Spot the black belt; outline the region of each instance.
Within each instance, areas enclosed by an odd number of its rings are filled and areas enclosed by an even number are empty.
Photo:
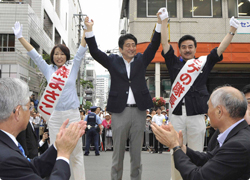
[[[137,105],[135,104],[126,104],[126,107],[137,107]]]
[[[182,102],[182,106],[186,104]]]

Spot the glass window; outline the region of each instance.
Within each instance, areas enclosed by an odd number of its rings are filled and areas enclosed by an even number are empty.
[[[15,51],[15,38],[14,34],[0,34],[0,51]]]
[[[238,6],[237,4],[238,8],[238,16],[240,17],[244,16],[242,17],[246,16],[250,16],[250,4],[249,0],[238,0]]]
[[[222,17],[222,0],[213,0],[213,17],[220,18]]]
[[[193,0],[193,7],[192,9],[193,17],[199,16],[197,17],[209,16],[211,17],[212,16],[211,11],[212,4],[211,0]]]
[[[239,17],[249,17],[250,15],[250,4],[249,0],[228,0],[228,17],[231,18],[232,16]]]
[[[166,7],[166,0],[147,0],[147,7],[148,11],[147,12],[147,16],[156,16],[156,14],[161,7]]]
[[[174,18],[177,16],[176,4],[176,0],[137,0],[137,17],[156,17],[156,14],[161,7],[167,7],[169,15],[169,17]]]
[[[183,0],[183,16],[184,18],[201,17],[222,17],[222,0]]]

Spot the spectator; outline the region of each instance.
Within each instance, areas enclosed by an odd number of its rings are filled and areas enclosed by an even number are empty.
[[[162,125],[164,120],[165,120],[165,116],[161,114],[161,109],[162,108],[158,107],[156,109],[156,114],[157,115],[153,116],[152,121],[153,122],[157,124],[159,126],[161,126]],[[158,153],[158,141],[154,135],[154,141],[155,141],[154,145],[154,149],[153,153]],[[161,143],[159,143],[160,147],[159,154],[161,154],[163,150],[163,144]]]
[[[244,94],[248,103],[247,110],[244,118],[250,126],[250,84],[249,84],[245,86],[242,91]]]
[[[250,176],[250,143],[249,139],[250,135],[250,128],[244,118],[247,108],[247,102],[243,94],[238,90],[232,87],[226,86],[214,90],[210,97],[208,104],[208,115],[210,119],[211,126],[218,128],[220,134],[217,138],[218,142],[215,148],[210,152],[206,153],[195,151],[183,144],[183,136],[181,131],[176,132],[171,123],[169,126],[158,127],[155,123],[152,128],[158,140],[172,149],[173,149],[173,156],[176,168],[180,173],[183,179],[194,180],[216,179],[220,180],[235,179],[233,180],[242,179],[247,180]]]
[[[70,177],[70,172],[69,161],[70,155],[74,149],[78,140],[82,135],[86,126],[84,122],[82,121],[78,123],[72,123],[67,129],[66,126],[70,120],[66,120],[61,127],[55,142],[57,150],[56,150],[54,145],[47,150],[44,155],[35,158],[31,160],[26,158],[24,150],[16,139],[17,135],[26,128],[29,122],[30,112],[29,86],[23,81],[16,78],[2,78],[0,81],[0,151],[1,149],[0,158],[0,176],[3,180],[8,179],[29,180],[41,180],[45,177],[52,179],[68,180]]]
[[[109,113],[106,113],[105,119],[102,123],[102,124],[105,129],[105,143],[106,150],[112,150],[112,136],[111,121],[112,123],[111,117]]]
[[[157,112],[153,109],[151,112],[151,113],[152,119],[153,117],[156,113]]]
[[[32,93],[31,100],[34,104],[35,111],[37,112],[37,107],[39,103],[39,101],[35,98],[35,94],[33,94]]]
[[[87,123],[86,141],[85,151],[84,156],[88,156],[89,154],[90,142],[93,138],[94,142],[95,150],[95,155],[97,156],[101,155],[99,153],[99,148],[98,144],[99,136],[98,134],[102,134],[101,120],[100,120],[98,115],[95,114],[97,106],[93,106],[89,109],[91,109],[91,112],[85,117],[84,121],[88,122]]]
[[[39,143],[39,147],[38,150],[40,154],[40,155],[44,153],[48,148],[50,144],[49,135],[48,129],[45,129],[44,133],[43,134],[42,138]]]
[[[161,111],[166,110],[165,106],[161,106],[160,109],[161,107]]]

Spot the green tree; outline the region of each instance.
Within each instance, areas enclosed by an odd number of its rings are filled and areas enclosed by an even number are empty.
[[[80,83],[83,88],[85,89],[86,87],[86,89],[89,88],[93,89],[93,85],[91,81],[86,81],[82,79],[80,79]]]
[[[92,105],[93,104],[89,101],[86,101],[84,105],[83,106],[85,110],[90,109],[90,108]]]

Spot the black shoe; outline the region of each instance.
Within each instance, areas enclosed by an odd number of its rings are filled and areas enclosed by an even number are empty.
[[[153,153],[158,153],[158,151],[153,151]]]
[[[84,156],[88,156],[90,154],[86,153],[85,152]]]
[[[98,154],[95,154],[95,156],[100,156],[99,152]]]
[[[160,151],[159,154],[162,154],[162,151]]]

